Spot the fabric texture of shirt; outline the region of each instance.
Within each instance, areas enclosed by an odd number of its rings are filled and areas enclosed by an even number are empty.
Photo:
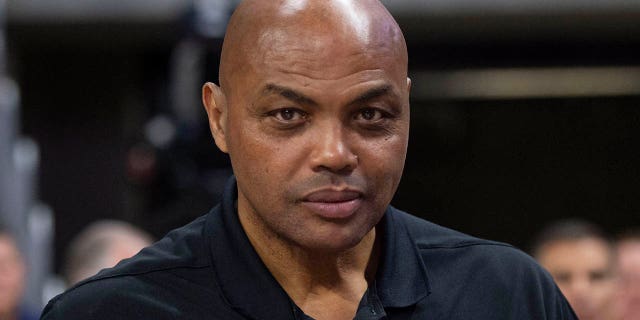
[[[42,320],[147,319],[220,319],[287,320],[308,319],[292,301],[267,269],[251,245],[240,223],[234,205],[238,194],[233,177],[226,187],[222,202],[208,213],[185,226],[170,232],[162,239],[133,257],[82,282],[51,300],[43,312]],[[376,276],[360,304],[356,319],[470,319],[513,320],[577,319],[575,315],[547,272],[524,253],[506,244],[474,238],[415,217],[389,206],[376,229],[381,241],[382,253]]]

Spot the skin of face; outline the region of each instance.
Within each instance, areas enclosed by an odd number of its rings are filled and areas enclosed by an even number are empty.
[[[406,46],[397,25],[377,1],[308,1],[276,1],[264,8],[259,1],[248,1],[241,10],[253,12],[252,23],[243,23],[243,17],[233,17],[225,41],[221,66],[221,88],[209,83],[203,88],[203,97],[216,143],[221,150],[229,153],[238,185],[238,212],[245,231],[259,241],[274,241],[309,251],[338,252],[354,247],[373,230],[390,202],[401,178],[407,148],[409,127],[409,81],[407,77]],[[355,23],[350,17],[354,9],[364,12]]]
[[[615,287],[615,280],[613,276],[613,259],[610,246],[602,240],[593,238],[582,238],[584,239],[556,241],[546,244],[539,250],[538,257],[539,263],[549,271],[576,313],[579,319],[586,320],[609,319],[611,305]]]
[[[617,247],[617,256],[620,288],[616,299],[617,311],[621,320],[640,320],[640,239],[635,240],[630,240],[619,243]]]
[[[20,254],[17,249],[15,242],[8,236],[0,234],[0,319],[10,319],[14,316],[22,296],[25,277],[25,267]]]

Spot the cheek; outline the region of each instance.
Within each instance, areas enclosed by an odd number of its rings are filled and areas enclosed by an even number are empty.
[[[6,293],[10,295],[15,294],[12,291],[20,289],[24,280],[24,273],[21,267],[17,266],[10,266],[5,271],[3,282],[10,290]]]
[[[397,136],[378,142],[380,143],[374,144],[369,142],[364,144],[364,148],[366,155],[367,162],[363,161],[362,165],[368,167],[370,172],[379,179],[385,179],[388,184],[396,184],[398,183],[403,171],[407,147],[407,143],[405,137]]]
[[[404,163],[406,152],[406,143],[401,139],[390,139],[377,144],[367,143],[365,150],[360,152],[362,159],[359,165],[363,174],[368,177],[369,188],[373,191],[374,198],[372,203],[375,207],[376,211],[383,210],[389,205],[395,193],[400,181],[404,167]]]
[[[234,169],[235,174],[242,174],[254,181],[254,183],[285,180],[289,178],[292,167],[297,163],[295,157],[282,148],[266,142],[264,143],[244,143],[241,148],[241,152],[230,152],[232,165]]]
[[[298,153],[293,152],[298,149],[293,141],[286,143],[275,141],[263,133],[254,121],[245,121],[229,131],[229,153],[234,172],[239,184],[245,189],[256,205],[271,205],[274,199],[281,197],[269,197],[274,194],[281,194],[286,188],[287,182],[291,180],[296,167],[301,161],[297,157]]]

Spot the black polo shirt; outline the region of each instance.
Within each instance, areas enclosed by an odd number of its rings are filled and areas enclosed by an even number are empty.
[[[179,229],[174,230],[158,242],[112,268],[103,271],[51,300],[43,312],[42,319],[88,320],[93,319],[256,319],[309,319],[289,298],[286,293],[269,272],[251,245],[239,222],[234,205],[236,198],[236,184],[233,178],[227,186],[221,203],[206,215]],[[382,254],[375,281],[371,283],[360,304],[356,319],[515,319],[519,320],[576,319],[575,315],[549,276],[527,255],[509,245],[475,238],[438,226],[390,207],[377,227],[382,245]]]

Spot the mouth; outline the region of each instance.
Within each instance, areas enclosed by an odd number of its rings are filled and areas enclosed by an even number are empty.
[[[352,190],[340,190],[324,189],[326,190],[315,191],[303,198],[301,204],[314,213],[326,219],[346,219],[352,216],[362,204],[363,199],[361,192]]]

